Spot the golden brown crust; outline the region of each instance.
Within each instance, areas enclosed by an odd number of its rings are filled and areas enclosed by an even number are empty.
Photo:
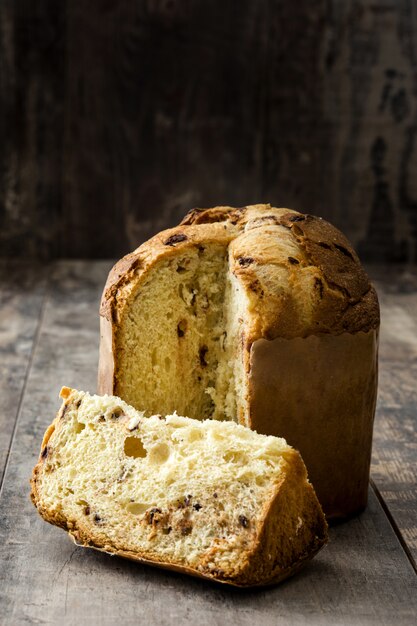
[[[217,207],[209,209],[193,209],[177,227],[161,232],[118,262],[110,273],[103,293],[100,315],[116,325],[126,302],[153,266],[176,254],[177,250],[212,242],[231,246],[233,268],[251,301],[259,319],[252,324],[250,339],[301,336],[322,332],[334,334],[364,331],[377,328],[379,324],[379,310],[377,296],[355,252],[343,234],[323,219],[285,209],[277,209],[265,204],[239,208]],[[278,293],[273,289],[284,277],[287,286]],[[294,256],[288,255],[288,250],[294,250]],[[311,315],[305,314],[306,305]]]
[[[198,247],[210,242],[227,245],[233,237],[233,232],[220,224],[216,224],[200,227],[193,226],[185,228],[180,226],[160,232],[131,253],[119,260],[109,274],[103,293],[100,310],[100,315],[105,317],[110,321],[116,321],[121,310],[130,294],[137,284],[141,282],[153,266],[177,255],[177,250],[185,250],[191,247]]]
[[[44,517],[43,513],[40,507],[39,493],[37,486],[38,476],[42,469],[43,463],[48,454],[48,444],[54,432],[60,421],[64,416],[68,406],[71,402],[71,389],[67,387],[62,387],[60,394],[61,397],[65,400],[61,406],[55,418],[46,430],[43,438],[39,455],[38,462],[33,469],[31,479],[30,478],[31,491],[30,496],[33,503],[38,509],[39,513]],[[51,521],[51,523],[62,526],[62,524],[57,524]]]
[[[69,536],[77,546],[91,548],[101,552],[120,557],[154,567],[164,569],[218,583],[240,588],[266,587],[278,584],[288,578],[293,576],[305,566],[324,546],[327,540],[322,542],[318,542],[309,552],[305,554],[292,565],[284,570],[275,573],[270,578],[257,582],[241,582],[230,579],[218,577],[214,574],[202,573],[196,569],[166,561],[152,560],[129,551],[112,549],[95,545],[90,542],[84,543],[77,531],[68,531]],[[54,525],[62,526],[54,521],[50,521]]]

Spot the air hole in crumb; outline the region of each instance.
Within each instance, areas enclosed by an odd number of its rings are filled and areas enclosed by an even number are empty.
[[[170,450],[169,446],[165,443],[160,443],[152,447],[149,455],[150,461],[155,464],[161,464],[165,463],[168,459],[170,455]]]
[[[181,273],[179,274],[186,272],[187,270],[186,268],[182,266],[178,266],[176,269],[177,273]]]
[[[132,502],[134,503],[128,503],[126,506],[127,511],[135,515],[139,515],[144,513],[151,505],[147,503],[148,504]]]
[[[124,451],[127,456],[135,458],[142,458],[146,457],[147,453],[146,449],[144,447],[141,439],[137,437],[132,436],[126,438],[124,444]]]
[[[165,356],[164,362],[165,370],[168,371],[170,370],[171,364],[171,359],[167,356],[166,358]]]
[[[226,436],[222,433],[218,431],[213,429],[211,433],[211,438],[216,441],[224,441],[225,437]]]
[[[230,462],[240,464],[242,465],[247,463],[248,461],[247,455],[236,451],[229,451],[224,454],[223,457],[226,462]]]
[[[187,438],[188,442],[193,442],[199,440],[201,440],[204,436],[202,431],[196,428],[192,428],[188,433]]]
[[[179,338],[182,338],[185,334],[187,327],[187,321],[185,320],[181,320],[178,322],[177,329],[177,334]]]
[[[156,347],[152,352],[151,359],[152,367],[154,367],[157,365],[158,361],[158,355]]]
[[[204,345],[200,347],[199,352],[199,360],[201,367],[207,367],[208,363],[206,357],[208,351],[208,347],[205,345]]]
[[[113,420],[117,420],[123,415],[124,415],[123,409],[120,407],[115,407],[110,413],[110,418]]]

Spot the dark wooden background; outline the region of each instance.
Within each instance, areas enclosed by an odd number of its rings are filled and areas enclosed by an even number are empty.
[[[48,259],[58,257],[118,257],[164,226],[172,226],[192,206],[230,204],[238,206],[262,201],[303,210],[329,218],[349,235],[365,261],[417,261],[417,0],[98,0],[92,4],[79,0],[3,0],[0,6],[0,255]]]

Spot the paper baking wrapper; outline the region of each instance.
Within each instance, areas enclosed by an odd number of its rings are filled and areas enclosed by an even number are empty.
[[[368,487],[373,425],[377,390],[377,368],[378,334],[376,330],[365,333],[312,336],[292,339],[258,340],[252,345],[250,357],[249,399],[250,427],[261,433],[284,437],[288,443],[300,451],[308,470],[309,476],[328,518],[338,518],[350,516],[366,507]]]

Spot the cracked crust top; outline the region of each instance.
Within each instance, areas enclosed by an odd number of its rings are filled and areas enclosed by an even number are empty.
[[[103,294],[100,314],[111,323],[117,323],[126,302],[155,263],[174,255],[180,250],[193,246],[203,246],[209,242],[229,246],[230,267],[243,287],[248,299],[250,316],[247,338],[250,343],[260,338],[266,339],[304,337],[319,333],[334,334],[364,332],[378,328],[380,319],[377,295],[352,246],[340,231],[321,218],[282,208],[274,208],[269,205],[261,204],[241,208],[221,207],[191,210],[177,227],[159,233],[116,264],[109,276]]]

